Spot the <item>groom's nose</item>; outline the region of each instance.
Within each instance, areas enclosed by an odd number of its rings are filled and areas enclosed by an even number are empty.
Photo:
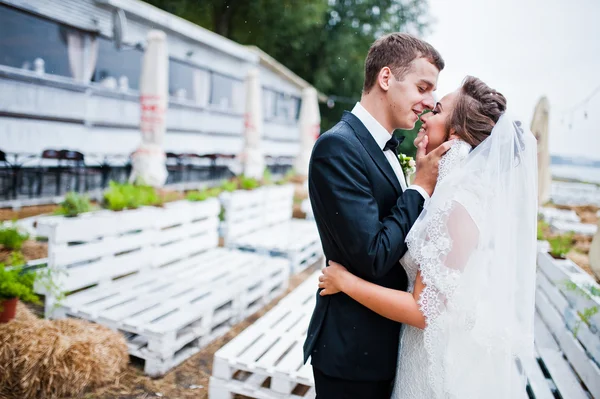
[[[434,100],[432,92],[429,92],[425,94],[425,97],[422,102],[424,108],[431,110],[434,108],[435,104],[435,100]]]

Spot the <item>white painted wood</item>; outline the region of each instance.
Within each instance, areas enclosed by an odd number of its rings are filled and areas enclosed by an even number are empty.
[[[531,390],[535,396],[535,399],[554,399],[554,396],[550,390],[548,382],[544,376],[538,364],[536,359],[522,359],[524,368],[527,376],[529,385]]]
[[[541,316],[560,346],[561,350],[565,355],[569,362],[565,362],[561,353],[554,351],[540,351],[548,368],[555,367],[556,371],[567,368],[566,365],[570,363],[593,396],[600,397],[600,370],[587,355],[583,348],[566,327],[564,322],[557,311],[551,304],[544,292],[538,291],[536,295],[536,306]],[[553,379],[560,391],[563,397],[586,398],[585,394],[576,378],[572,378],[570,375],[563,372],[553,374]]]
[[[587,309],[598,307],[600,310],[600,297],[592,294],[590,286],[600,291],[600,287],[591,276],[570,260],[559,260],[552,258],[548,253],[538,253],[538,265],[548,279],[558,288],[568,301],[572,309],[582,314]],[[590,317],[590,331],[600,336],[600,312]]]
[[[582,235],[593,236],[597,231],[597,225],[595,224],[582,223],[576,222],[557,220],[553,220],[550,224],[551,230],[561,233],[567,233],[571,232]]]
[[[580,223],[581,220],[575,211],[555,208],[545,207],[541,207],[538,212],[546,222],[559,221],[571,222]]]
[[[591,332],[587,324],[581,320],[580,316],[570,306],[567,300],[561,293],[545,276],[542,272],[538,272],[537,280],[538,290],[544,293],[555,308],[562,317],[567,327],[584,348],[588,354],[597,364],[600,363],[600,336]]]
[[[199,203],[182,201],[169,204],[163,208],[144,208],[134,211],[110,212],[78,218],[53,219],[47,223],[49,234],[49,267],[62,273],[57,281],[67,291],[85,289],[69,295],[56,309],[48,310],[48,317],[78,317],[102,324],[124,333],[127,338],[130,353],[145,360],[145,373],[155,376],[162,374],[229,330],[232,325],[255,311],[287,288],[289,276],[289,265],[284,259],[264,257],[258,254],[231,249],[218,248],[218,223],[219,203],[215,198]],[[53,298],[49,295],[48,302],[54,304]],[[77,230],[86,230],[84,235]]]
[[[315,302],[319,272],[315,272],[304,282],[284,298],[271,310],[222,348],[215,354],[209,392],[211,398],[224,398],[235,393],[257,398],[294,398],[292,391],[299,384],[309,387],[314,385],[310,364],[304,365],[302,360],[302,347]],[[252,379],[250,383],[236,380],[234,376],[239,370],[250,374]],[[270,377],[270,384],[268,388],[253,385],[253,381],[264,381]],[[303,397],[314,397],[314,390],[310,389]]]

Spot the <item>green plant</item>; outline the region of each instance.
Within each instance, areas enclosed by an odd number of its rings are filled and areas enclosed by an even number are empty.
[[[3,245],[6,249],[13,250],[20,250],[24,242],[30,238],[29,234],[20,230],[15,224],[11,226],[6,226],[0,227],[0,245]]]
[[[569,280],[564,280],[563,284],[567,290],[573,292],[582,297],[588,300],[592,300],[590,294],[596,296],[600,293],[599,289],[591,285],[586,287],[587,291],[579,286],[574,282]],[[583,311],[576,311],[579,318],[576,322],[573,328],[573,335],[577,337],[582,322],[588,325],[590,324],[590,319],[599,312],[599,307],[595,305],[590,307],[583,309]]]
[[[112,181],[111,181],[108,188],[104,194],[104,201],[109,210],[118,211],[125,209],[135,209],[141,206],[152,205],[160,205],[161,201],[155,189],[150,186],[139,186],[127,183],[122,184]]]
[[[18,250],[13,250],[10,254],[9,264],[12,266],[20,266],[24,265],[27,261],[22,252]]]
[[[201,190],[187,192],[186,199],[190,201],[203,201],[209,198],[216,197],[222,192],[220,188],[205,188]]]
[[[19,266],[7,269],[5,265],[0,263],[0,300],[6,300],[8,299],[17,298],[23,301],[39,304],[40,302],[38,296],[34,293],[33,288],[36,277],[36,273],[23,270],[22,266]]]
[[[296,177],[296,174],[293,168],[291,169],[289,169],[285,174],[283,178],[277,181],[277,184],[280,185],[288,184],[295,175]]]
[[[92,210],[92,205],[88,196],[79,194],[75,192],[70,192],[66,194],[64,201],[60,203],[59,208],[55,212],[56,215],[63,215],[69,217],[73,217],[78,215],[82,213],[88,212]]]
[[[574,234],[572,233],[562,235],[558,235],[554,237],[550,237],[546,240],[549,242],[551,248],[550,253],[553,257],[558,258],[564,258],[573,246],[573,242]]]
[[[221,184],[220,188],[222,191],[223,192],[232,192],[238,189],[238,185],[237,181],[232,179],[232,180],[225,181]]]
[[[240,188],[244,190],[251,190],[259,187],[260,185],[259,181],[257,179],[249,177],[243,175],[241,176],[240,177]]]
[[[187,200],[192,201],[203,201],[209,198],[209,196],[207,192],[207,190],[201,190],[199,191],[192,191],[187,193],[186,198]]]
[[[262,180],[262,184],[266,185],[270,185],[274,183],[273,182],[272,174],[269,168],[268,167],[264,169]]]
[[[548,223],[543,220],[538,220],[537,229],[537,240],[545,240],[545,236],[546,236],[545,232],[547,231],[549,227]]]

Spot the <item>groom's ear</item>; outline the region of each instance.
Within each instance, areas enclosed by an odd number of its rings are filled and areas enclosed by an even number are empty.
[[[390,86],[390,81],[393,77],[392,73],[389,67],[385,66],[380,71],[378,75],[377,83],[382,90],[387,91],[389,90]]]

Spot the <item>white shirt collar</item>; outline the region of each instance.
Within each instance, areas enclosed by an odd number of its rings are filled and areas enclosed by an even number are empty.
[[[370,133],[378,145],[383,151],[384,146],[392,137],[391,133],[386,130],[358,101],[350,113],[355,115],[364,125]]]

